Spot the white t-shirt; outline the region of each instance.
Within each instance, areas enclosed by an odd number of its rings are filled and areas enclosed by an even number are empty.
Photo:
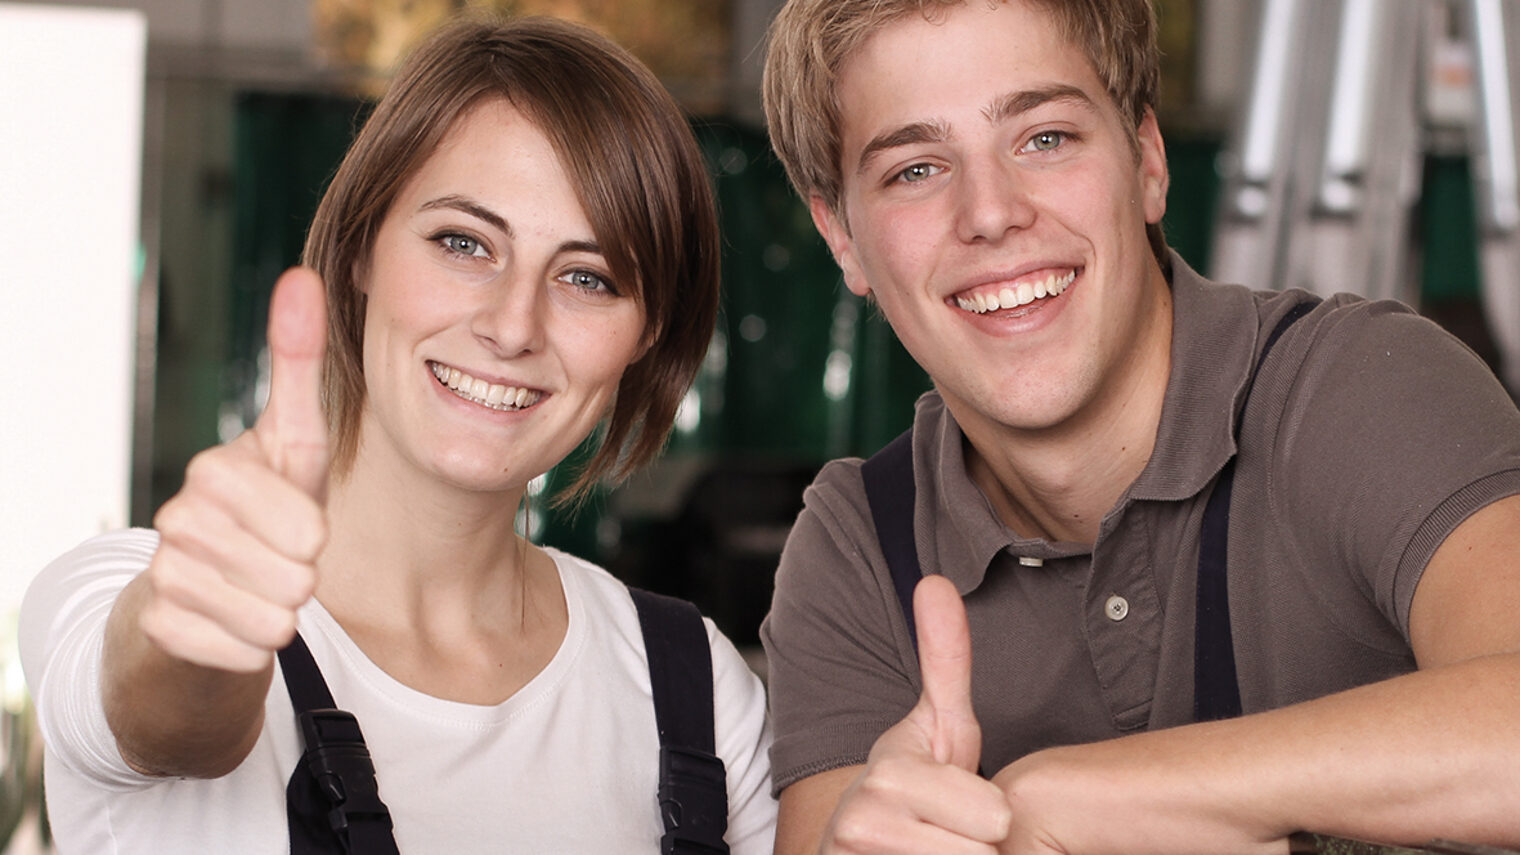
[[[656,853],[663,829],[656,804],[658,743],[642,634],[627,587],[598,567],[551,549],[568,606],[567,636],[548,666],[511,698],[496,706],[482,706],[443,700],[407,688],[370,661],[315,599],[301,610],[298,625],[339,706],[356,715],[374,761],[381,795],[393,816],[397,845],[404,855],[479,853]],[[278,672],[267,698],[263,733],[240,767],[218,779],[166,779],[141,776],[123,762],[104,716],[99,689],[100,652],[107,615],[123,586],[147,566],[158,543],[155,531],[133,530],[96,537],[55,561],[32,583],[23,605],[19,641],[45,744],[46,798],[58,850],[65,855],[255,853],[288,853],[285,789],[302,750],[291,702]],[[769,792],[767,752],[770,740],[763,688],[729,641],[707,621],[714,668],[717,753],[726,764],[730,806],[727,839],[734,855],[770,855],[777,807]]]

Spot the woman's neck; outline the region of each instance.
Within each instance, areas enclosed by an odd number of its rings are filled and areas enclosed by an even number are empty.
[[[317,598],[367,656],[402,683],[440,698],[490,704],[507,698],[548,663],[563,637],[568,618],[563,591],[553,559],[515,534],[513,523],[521,493],[481,493],[458,489],[429,478],[407,476],[405,468],[375,466],[361,454],[349,472],[333,479],[328,498],[329,541],[318,564]]]

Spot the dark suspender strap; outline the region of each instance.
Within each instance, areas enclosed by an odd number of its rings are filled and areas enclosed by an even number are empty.
[[[861,473],[868,502],[879,543],[884,555],[915,651],[917,647],[915,618],[913,607],[913,592],[922,574],[916,551],[914,527],[914,509],[916,489],[914,480],[910,427],[863,463]]]
[[[292,855],[398,855],[390,813],[380,798],[373,765],[354,715],[336,708],[332,696],[303,639],[297,634],[290,645],[278,653],[282,673],[294,707],[305,750],[287,787],[287,814]]]
[[[1222,468],[1205,508],[1202,522],[1196,591],[1194,721],[1207,721],[1236,717],[1241,710],[1230,623],[1226,572],[1228,547],[1227,535],[1234,467],[1233,456]]]
[[[315,709],[329,709],[337,707],[327,685],[301,636],[297,633],[289,645],[278,653],[282,673],[293,706],[298,712]]]
[[[661,744],[658,801],[665,832],[661,839],[661,855],[726,855],[729,850],[724,838],[727,829],[728,801],[725,766],[715,752],[712,660],[706,628],[699,611],[687,601],[630,587],[640,622],[648,661],[657,727]]]
[[[1228,565],[1228,532],[1235,460],[1233,456],[1222,468],[1206,505],[1202,520],[1197,580],[1197,605],[1195,623],[1195,680],[1194,717],[1197,722],[1237,717],[1242,712],[1229,612],[1227,571]],[[1320,302],[1316,299],[1294,305],[1267,337],[1248,385],[1235,431],[1238,446],[1240,427],[1256,376],[1275,343],[1290,326]]]

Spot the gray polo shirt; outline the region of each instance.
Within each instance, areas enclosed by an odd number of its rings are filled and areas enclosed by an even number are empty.
[[[1341,295],[1310,311],[1277,342],[1255,381],[1240,433],[1229,534],[1230,607],[1242,704],[1247,713],[1299,702],[1410,671],[1409,609],[1421,572],[1443,538],[1473,511],[1520,490],[1520,412],[1487,367],[1466,346],[1402,305]],[[919,399],[914,425],[915,531],[921,567],[950,577],[964,596],[973,637],[975,709],[983,727],[983,769],[990,774],[1031,751],[1187,723],[1192,716],[1195,591],[1200,522],[1214,479],[1237,448],[1233,428],[1264,338],[1303,292],[1261,292],[1208,282],[1174,258],[1172,367],[1155,448],[1146,468],[1103,519],[1094,544],[1023,539],[1004,525],[965,471],[962,433],[934,391]],[[773,606],[761,633],[769,656],[775,789],[824,770],[864,762],[875,739],[908,712],[920,693],[915,653],[875,534],[855,458],[828,463],[808,491],[778,568]]]

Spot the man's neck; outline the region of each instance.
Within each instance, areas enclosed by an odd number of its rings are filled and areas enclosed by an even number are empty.
[[[966,439],[964,454],[968,475],[984,494],[1001,520],[1020,536],[1089,544],[1096,540],[1102,520],[1146,468],[1155,445],[1171,367],[1171,303],[1169,290],[1157,312],[1157,325],[1148,340],[1126,364],[1122,376],[1113,377],[1095,397],[1059,425],[1039,430],[1024,430],[985,420],[963,420],[954,411]]]
[[[1112,508],[1147,465],[1156,435],[1153,428],[1148,435],[1138,433],[1132,437],[1111,436],[1083,445],[1073,444],[1064,448],[1029,446],[1016,449],[1003,446],[1004,453],[992,458],[981,453],[970,442],[964,452],[969,476],[984,494],[999,518],[1019,536],[1065,542],[1094,543],[1103,517]]]

